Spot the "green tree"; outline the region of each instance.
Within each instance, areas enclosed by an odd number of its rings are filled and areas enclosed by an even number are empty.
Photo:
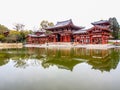
[[[109,18],[110,24],[111,24],[110,27],[111,31],[112,29],[112,34],[114,38],[114,39],[118,39],[119,35],[118,37],[119,31],[119,25],[116,18],[114,16],[113,18]]]
[[[54,26],[53,22],[48,22],[47,20],[43,20],[40,24],[40,28],[44,29],[51,26]],[[52,33],[50,31],[46,31],[46,33]]]
[[[12,42],[10,43],[15,42],[23,42],[21,43],[25,42],[27,35],[31,33],[30,29],[29,31],[27,30],[15,31],[17,30],[10,30],[9,35],[5,38],[6,42]]]
[[[23,30],[21,30],[19,35],[18,38],[18,42],[25,42],[27,35],[31,33],[31,31]]]
[[[5,40],[6,35],[7,37],[7,32],[9,32],[9,29],[5,26],[0,24],[0,42],[4,42]]]
[[[1,34],[0,35],[0,42],[3,42],[5,40],[5,36]]]
[[[25,26],[24,24],[16,23],[15,25],[14,23],[14,28],[12,28],[18,31],[23,30]]]
[[[3,33],[10,30],[5,26],[0,24],[0,34],[5,34]]]
[[[46,21],[48,20],[44,20],[40,23],[40,27],[42,27],[44,29],[50,26],[51,26],[55,25],[51,22]]]
[[[11,42],[9,43],[18,42],[18,37],[20,34],[20,32],[15,30],[10,30],[9,34],[6,38],[6,42]]]

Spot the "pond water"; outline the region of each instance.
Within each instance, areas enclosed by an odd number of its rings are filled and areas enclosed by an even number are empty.
[[[120,90],[120,84],[119,86],[120,80],[120,62],[119,64],[120,58],[120,51],[119,49],[99,50],[89,50],[82,48],[70,48],[72,49],[67,48],[63,49],[57,48],[52,49],[44,48],[23,48],[21,49],[6,49],[0,50],[0,90]]]

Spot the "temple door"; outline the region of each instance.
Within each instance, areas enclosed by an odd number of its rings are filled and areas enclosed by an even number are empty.
[[[61,36],[60,34],[57,34],[57,42],[60,42]]]

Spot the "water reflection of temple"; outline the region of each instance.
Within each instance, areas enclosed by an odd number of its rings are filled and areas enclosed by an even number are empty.
[[[110,71],[111,69],[115,69],[117,66],[118,65],[120,56],[119,57],[119,53],[118,49],[117,51],[113,49],[109,50],[86,50],[82,48],[75,50],[76,51],[75,55],[80,56],[78,57],[83,59],[88,61],[87,62],[87,63],[92,66],[92,69],[96,69],[102,71]]]
[[[70,70],[72,71],[77,64],[80,64],[84,62],[93,67],[91,68],[94,69],[102,71],[110,71],[112,69],[116,69],[117,65],[118,65],[120,56],[119,57],[120,50],[116,49],[106,50],[96,50],[80,48],[67,48],[63,49],[59,48],[50,49],[46,48],[22,48],[24,49],[20,49],[2,50],[0,52],[0,66],[2,66],[6,64],[10,61],[10,59],[14,61],[14,67],[19,68],[23,68],[34,65],[41,65],[45,68],[49,68],[51,66],[56,66],[60,69],[65,69]],[[32,61],[29,61],[30,60]]]
[[[115,52],[117,51],[113,49],[109,50],[91,50],[87,49],[89,50],[82,48],[78,48],[74,49],[57,49],[51,50],[49,49],[47,53],[47,57],[49,58],[45,59],[47,60],[43,62],[43,67],[45,64],[49,64],[49,66],[52,65],[50,66],[55,65],[59,67],[59,68],[62,67],[62,68],[72,70],[74,67],[75,66],[78,64],[83,63],[81,62],[85,62],[92,66],[92,69],[96,69],[102,71],[110,71],[111,69],[115,69],[117,66],[119,62],[119,52]]]
[[[79,58],[83,58],[88,60],[101,59],[105,58],[105,57],[109,56],[110,52],[109,50],[98,50],[88,49],[82,48],[79,48],[75,49],[75,55],[79,57]]]
[[[79,61],[74,59],[73,56],[74,55],[73,52],[70,52],[70,49],[56,49],[52,50],[54,49],[49,49],[47,52],[47,56],[46,60],[42,62],[43,67],[45,67],[47,64],[48,68],[50,66],[56,65],[58,68],[70,70],[72,71],[75,65],[79,64],[84,61]]]

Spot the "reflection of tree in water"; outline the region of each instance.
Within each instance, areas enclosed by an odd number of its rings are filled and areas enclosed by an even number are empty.
[[[119,57],[120,59],[119,53],[120,51],[118,50],[113,49],[109,50],[88,50],[83,48],[79,48],[63,49],[58,48],[54,49],[42,48],[24,48],[22,49],[12,49],[4,50],[0,51],[0,66],[4,65],[8,63],[10,59],[14,62],[14,67],[19,68],[25,68],[29,66],[39,66],[40,64],[45,68],[49,68],[49,67],[54,65],[61,69],[73,70],[74,66],[83,62],[85,62],[92,66],[92,69],[96,69],[102,71],[109,71],[116,68],[119,62]]]
[[[117,66],[119,62],[119,51],[113,50],[115,49],[107,50],[88,50],[83,48],[80,48],[76,49],[68,49],[70,50],[64,49],[56,49],[52,50],[51,48],[51,50],[49,49],[47,53],[47,59],[42,62],[42,66],[46,68],[49,68],[47,67],[55,65],[58,66],[60,68],[62,68],[72,70],[76,64],[80,64],[81,62],[85,62],[92,66],[92,69],[97,69],[101,71],[110,71],[111,69],[115,69]]]
[[[58,68],[70,70],[72,71],[75,65],[81,63],[81,61],[75,60],[74,59],[73,55],[74,57],[74,50],[72,49],[67,49],[69,50],[65,49],[48,49],[47,54],[47,56],[46,61],[45,59],[42,63],[42,65],[44,68],[48,68],[50,66],[56,65]]]
[[[10,56],[12,60],[13,62],[14,60],[14,67],[19,68],[17,67],[21,68],[25,68],[29,65],[27,65],[28,58],[29,60],[30,54],[26,51],[28,50],[24,48],[22,49],[14,49],[10,50],[11,54],[10,52]]]
[[[17,51],[18,52],[12,53],[12,57],[11,57],[15,64],[14,67],[19,68],[25,68],[29,66],[33,66],[40,65],[40,61],[39,63],[40,58],[42,58],[42,56],[40,56],[39,49],[33,48],[26,48],[22,49]]]
[[[113,68],[114,70],[116,68],[119,62],[120,56],[120,51],[118,51],[114,49],[112,49],[110,57],[111,57],[110,61],[111,59],[111,65]]]
[[[29,64],[29,60],[31,59],[35,59],[31,61],[35,61],[31,63],[30,62],[31,66],[33,64],[37,64],[38,65],[36,57],[37,59],[37,57],[40,58],[38,54],[40,54],[35,52],[37,50],[35,50],[31,53],[30,51],[29,53],[29,48],[23,48],[21,49],[11,49],[1,50],[0,53],[0,65],[4,65],[10,61],[11,59],[14,63],[14,67],[19,68],[17,67],[21,68],[25,68],[29,66],[28,62]]]
[[[2,50],[0,50],[0,66],[7,64],[9,61],[9,55]]]

